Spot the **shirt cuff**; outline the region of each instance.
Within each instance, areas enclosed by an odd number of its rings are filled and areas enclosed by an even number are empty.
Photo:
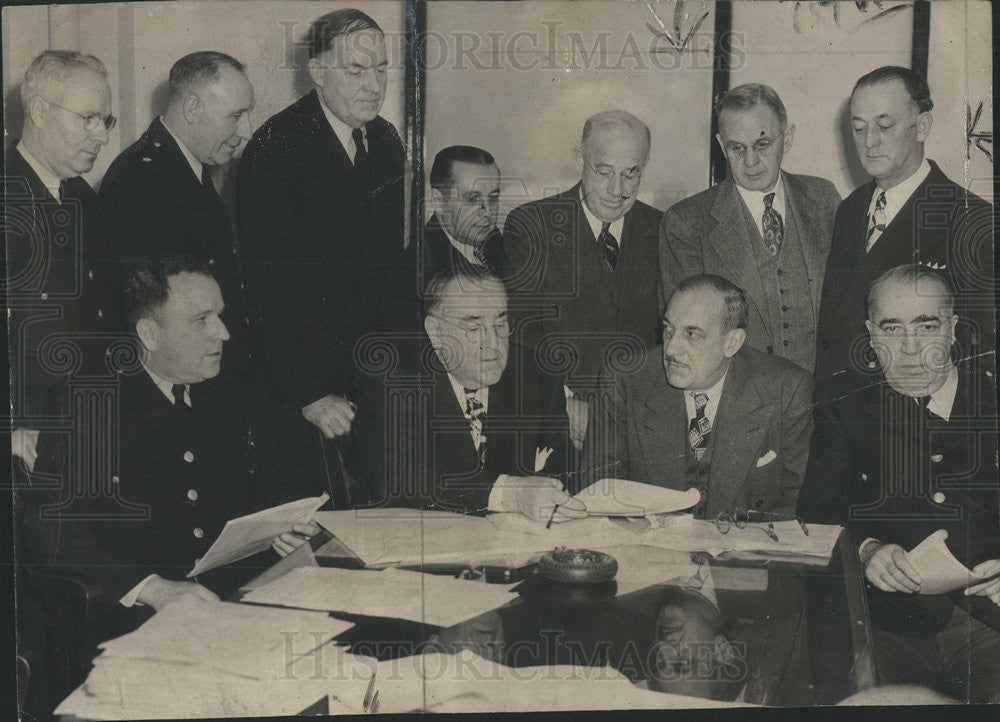
[[[150,574],[135,586],[124,596],[119,601],[119,603],[126,607],[139,606],[144,606],[143,604],[137,601],[137,599],[143,589],[157,574]]]
[[[871,543],[881,543],[880,541],[872,537],[868,537],[859,545],[858,549],[859,559],[863,553],[864,549]]]
[[[505,474],[500,474],[493,486],[489,497],[487,511],[492,512],[517,511],[516,502],[512,497],[512,490],[513,486],[511,480],[517,477]]]

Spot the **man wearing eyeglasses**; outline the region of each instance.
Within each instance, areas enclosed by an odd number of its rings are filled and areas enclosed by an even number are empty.
[[[699,272],[721,275],[746,290],[750,311],[746,342],[754,348],[789,359],[810,372],[814,365],[821,285],[827,261],[834,214],[841,198],[832,184],[824,179],[782,171],[783,155],[791,148],[795,126],[788,123],[786,110],[776,91],[763,84],[744,84],[726,93],[714,105],[719,128],[716,137],[728,160],[729,175],[722,183],[678,203],[664,214],[660,229],[661,302],[665,301],[680,281]]]
[[[926,159],[923,147],[931,132],[933,103],[926,79],[908,68],[885,65],[858,79],[850,99],[851,132],[860,162],[872,180],[856,189],[837,209],[830,255],[837,261],[827,267],[820,313],[816,370],[817,382],[849,368],[862,368],[873,360],[864,325],[866,289],[880,274],[897,265],[915,261],[944,272],[956,288],[959,324],[956,349],[959,357],[968,357],[995,349],[993,217],[991,205],[948,178],[934,161]]]
[[[429,344],[418,367],[409,366],[416,354],[387,351],[383,338],[358,353],[374,362],[361,365],[363,396],[356,419],[358,439],[368,483],[368,504],[376,506],[405,506],[481,514],[491,511],[513,511],[544,522],[559,503],[559,513],[570,517],[582,513],[582,504],[571,499],[554,476],[563,470],[568,446],[566,417],[559,380],[539,370],[531,354],[510,343],[511,330],[504,284],[483,267],[470,265],[443,270],[431,280],[425,291],[427,311],[423,322]]]
[[[955,293],[945,273],[909,263],[888,270],[874,281],[867,296],[867,330],[878,364],[874,370],[842,372],[818,386],[816,397],[816,430],[799,508],[805,520],[847,525],[852,531],[866,583],[880,683],[920,683],[962,700],[979,703],[1000,701],[1000,490],[998,485],[996,388],[992,356],[953,363],[950,351],[956,337]],[[939,553],[929,558],[913,550],[934,534],[940,537]],[[952,581],[940,570],[966,567],[972,574],[962,571]]]
[[[254,91],[239,61],[220,52],[200,51],[185,56],[174,63],[169,74],[169,97],[163,114],[154,119],[144,134],[115,159],[101,183],[100,196],[108,252],[118,276],[135,261],[166,254],[186,253],[209,263],[226,299],[225,322],[233,337],[227,355],[227,365],[245,365],[247,353],[246,321],[235,236],[229,215],[216,187],[219,169],[228,164],[242,143],[251,137],[250,113],[254,105]]]
[[[626,112],[612,109],[587,119],[575,158],[582,181],[568,191],[520,206],[510,213],[504,225],[504,238],[511,264],[508,285],[523,321],[517,340],[525,345],[539,347],[540,356],[552,360],[552,370],[564,376],[573,445],[581,450],[588,425],[589,402],[606,353],[641,354],[658,340],[660,310],[657,306],[656,237],[660,211],[637,200],[643,171],[650,154],[650,130],[641,120]]]
[[[45,340],[76,336],[103,331],[112,300],[111,283],[97,263],[101,253],[94,189],[80,175],[90,172],[116,121],[111,112],[111,93],[104,64],[95,56],[74,51],[49,50],[39,55],[29,66],[20,90],[24,114],[23,136],[7,151],[4,185],[4,230],[7,257],[6,280],[11,365],[12,451],[31,469],[35,463],[39,421],[48,388],[59,379],[58,363],[46,349]]]

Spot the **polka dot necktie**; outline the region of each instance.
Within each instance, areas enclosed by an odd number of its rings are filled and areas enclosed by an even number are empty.
[[[783,238],[783,220],[779,212],[772,207],[775,195],[774,192],[764,195],[764,202],[765,206],[762,217],[763,240],[768,251],[773,257],[778,254]]]

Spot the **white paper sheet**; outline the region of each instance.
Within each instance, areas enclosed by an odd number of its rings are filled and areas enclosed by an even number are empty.
[[[573,498],[583,502],[590,515],[621,516],[634,516],[643,517],[652,514],[673,512],[688,509],[697,504],[700,499],[700,492],[696,489],[689,489],[683,492],[650,484],[615,478],[606,478],[598,481],[579,492]]]
[[[227,564],[246,558],[269,548],[274,538],[282,533],[290,531],[293,523],[310,519],[314,514],[330,497],[325,492],[321,497],[301,499],[231,520],[226,524],[219,536],[203,557],[198,560],[195,566],[186,576],[190,578]]]
[[[355,625],[320,613],[262,607],[190,598],[181,600],[164,608],[133,632],[101,644],[102,657],[154,660],[213,668],[231,674],[260,679],[280,673],[299,656],[306,654]]]
[[[920,594],[930,595],[946,593],[967,587],[985,581],[991,577],[976,575],[955,558],[946,545],[948,534],[946,530],[940,529],[931,534],[907,554],[910,562],[921,576]]]
[[[365,570],[350,570],[320,567],[295,569],[274,582],[245,595],[244,602],[268,604],[411,620],[437,626],[448,627],[504,605],[518,598],[509,591],[516,585],[503,585],[456,579],[452,577],[395,569],[381,571]]]

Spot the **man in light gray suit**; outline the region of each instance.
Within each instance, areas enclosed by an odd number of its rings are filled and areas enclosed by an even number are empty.
[[[660,229],[659,252],[662,306],[681,280],[700,273],[719,274],[746,290],[750,308],[746,343],[758,350],[788,358],[811,373],[815,364],[817,315],[839,194],[828,180],[781,171],[782,158],[791,146],[795,127],[788,124],[784,105],[773,88],[758,84],[745,84],[731,90],[715,103],[719,131],[716,137],[727,156],[730,173],[724,182],[677,203],[664,214]]]

